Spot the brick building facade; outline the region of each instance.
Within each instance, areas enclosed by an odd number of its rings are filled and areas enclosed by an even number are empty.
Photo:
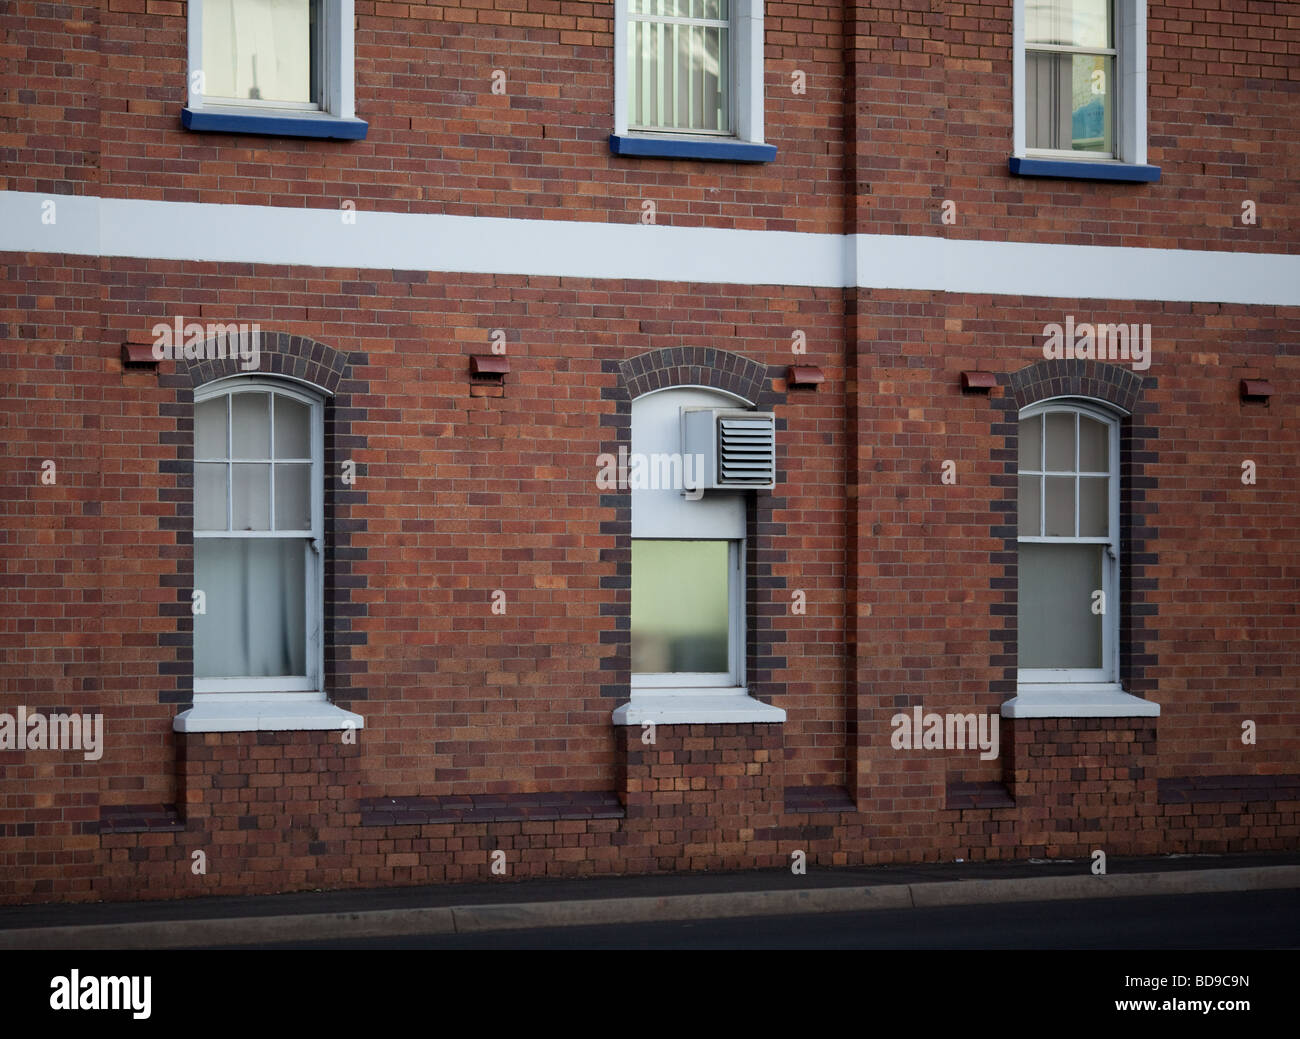
[[[13,1],[0,14],[5,110],[1,140],[4,605],[0,716],[102,715],[101,754],[0,743],[0,902],[127,899],[520,877],[786,866],[797,849],[814,865],[1279,849],[1300,845],[1300,480],[1300,344],[1300,6],[1281,2],[1116,0],[1113,159],[1034,154],[1016,98],[1028,51],[1022,1],[731,4],[729,48],[762,89],[735,82],[730,135],[628,129],[615,73],[630,18],[627,2],[320,3],[320,18],[348,27],[355,76],[312,116],[227,111],[194,93],[196,0]],[[732,700],[713,690],[640,688],[633,676],[635,491],[600,486],[598,457],[636,449],[638,404],[691,386],[728,408],[775,416],[775,486],[734,491],[739,592],[729,600]],[[308,519],[306,684],[257,692],[196,683],[198,469],[222,465],[236,487],[237,453],[202,462],[200,411],[245,380],[268,395],[283,387],[320,422],[310,462],[266,463],[288,485],[293,464],[320,482]],[[1054,561],[1049,503],[1035,543],[1024,504],[1069,482],[1073,536],[1110,596],[1093,618],[1100,664],[1090,681],[1029,675],[1026,551]],[[1047,328],[1067,321],[1150,326],[1148,361],[1047,356]],[[234,357],[154,357],[158,324],[258,325],[257,369]],[[1000,750],[899,745],[900,721],[923,715],[991,716]],[[1109,436],[1110,542],[1085,537],[1084,436]],[[1078,449],[1073,467],[1024,464],[1055,428]]]

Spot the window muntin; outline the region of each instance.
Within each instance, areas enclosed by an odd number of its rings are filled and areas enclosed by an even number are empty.
[[[208,103],[311,109],[323,108],[321,92],[320,0],[202,0],[202,47],[203,93]]]
[[[1082,405],[1042,405],[1021,415],[1019,438],[1019,628],[1021,682],[1110,682],[1117,681],[1118,551],[1118,423],[1111,415]]]
[[[1117,50],[1114,0],[1025,0],[1025,146],[1035,152],[1064,153],[1077,157],[1112,158],[1116,155]]]
[[[195,588],[205,594],[205,612],[195,616],[194,675],[196,692],[320,691],[321,544],[323,492],[321,478],[323,426],[319,399],[266,380],[241,378],[233,385],[223,383],[196,398],[195,439]]]
[[[627,0],[628,128],[636,131],[731,135],[734,131],[732,114],[730,1],[726,0]]]

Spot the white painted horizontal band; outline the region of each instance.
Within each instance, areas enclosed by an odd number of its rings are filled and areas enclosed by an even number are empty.
[[[1065,298],[1300,305],[1300,254],[1110,247],[949,239],[922,235],[841,235],[599,222],[536,220],[118,199],[0,191],[0,251],[299,266],[754,285],[884,289]],[[41,221],[47,200],[55,203],[53,224]]]

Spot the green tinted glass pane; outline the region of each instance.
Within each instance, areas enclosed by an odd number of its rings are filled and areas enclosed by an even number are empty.
[[[632,541],[631,668],[634,673],[725,672],[729,669],[729,582],[727,541],[659,541],[639,539]]]
[[[312,0],[204,0],[202,10],[203,92],[210,97],[292,102],[312,102]]]

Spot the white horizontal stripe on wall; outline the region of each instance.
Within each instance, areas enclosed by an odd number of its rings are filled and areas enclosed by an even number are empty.
[[[355,224],[344,223],[342,211],[0,192],[0,251],[390,270],[407,270],[728,284],[895,289],[1045,297],[1300,305],[1300,255],[958,240],[918,235],[839,235],[595,222],[533,220],[355,211]],[[42,222],[49,201],[54,203],[54,223]]]

